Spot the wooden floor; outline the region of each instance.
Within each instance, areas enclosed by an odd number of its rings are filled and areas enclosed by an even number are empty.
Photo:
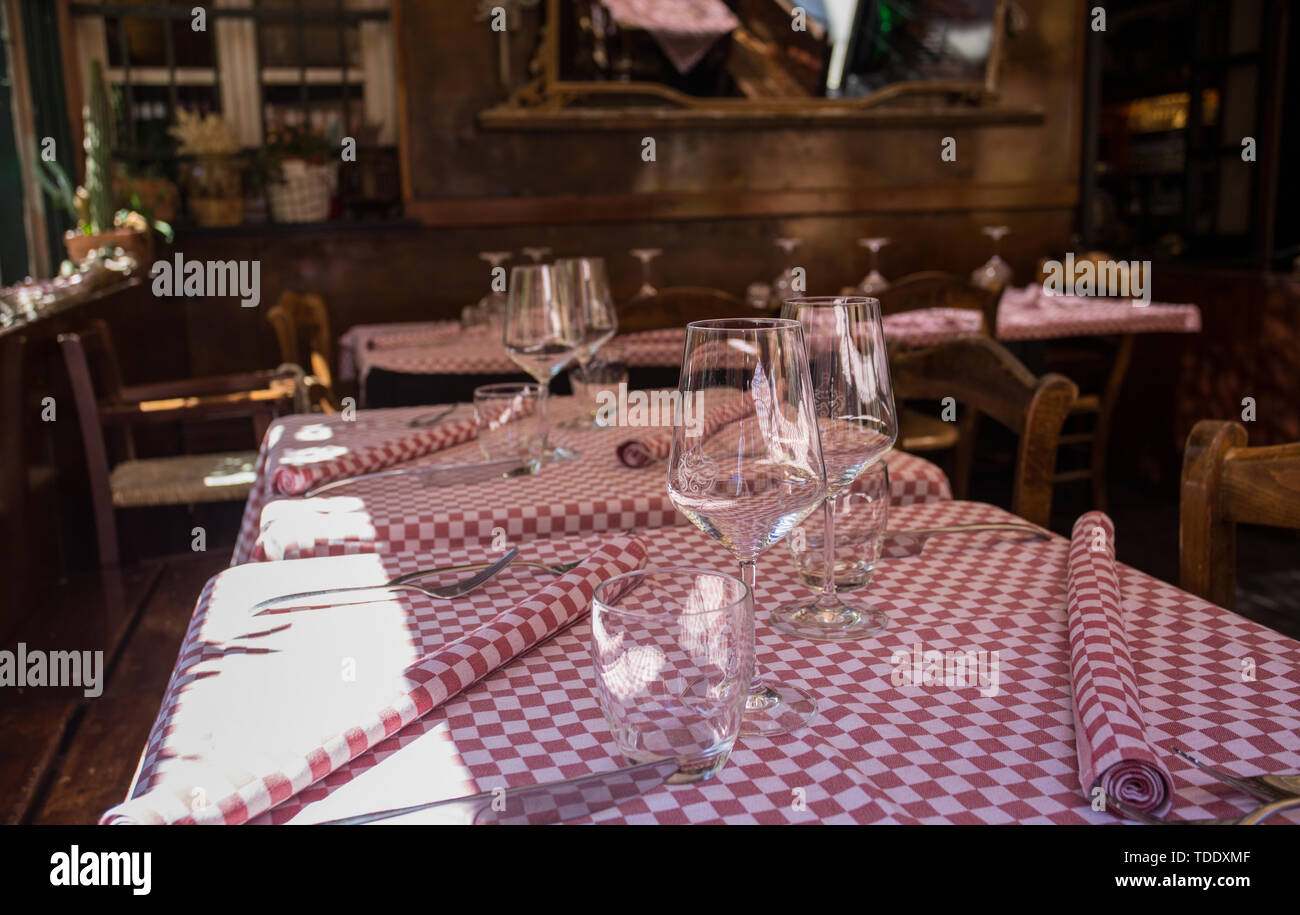
[[[117,574],[86,572],[51,590],[39,609],[0,641],[10,651],[23,641],[31,648],[105,650],[104,695],[85,699],[80,690],[4,688],[0,699],[0,823],[79,824],[96,822],[100,814],[125,797],[157,711],[197,598],[206,580],[229,563],[230,548],[224,545],[202,553],[146,559]],[[1239,612],[1294,637],[1300,637],[1300,533],[1241,528],[1239,564]],[[1120,560],[1167,581],[1177,581],[1177,503],[1172,499],[1135,487],[1115,486],[1110,513],[1122,535],[1117,544]],[[1073,518],[1086,509],[1086,486],[1058,490],[1052,526],[1067,535]],[[1005,473],[974,480],[972,498],[1006,505]]]
[[[180,647],[197,596],[206,580],[229,563],[229,549],[147,560],[119,573],[85,572],[54,588],[39,601],[39,609],[0,641],[10,651],[21,641],[31,649],[104,650],[103,695],[87,699],[80,689],[5,688],[0,697],[0,819],[0,823],[79,824],[95,822],[100,814],[125,797]]]

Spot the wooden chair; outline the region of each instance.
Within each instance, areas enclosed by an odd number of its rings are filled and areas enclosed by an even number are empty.
[[[1011,511],[1042,527],[1049,525],[1056,458],[1061,427],[1078,391],[1073,382],[1063,376],[1051,374],[1036,378],[1008,350],[989,338],[971,336],[928,348],[899,352],[891,362],[896,398],[936,400],[951,396],[969,412],[978,411],[993,418],[1019,436]]]
[[[1095,388],[1082,391],[1071,412],[1071,418],[1083,418],[1073,424],[1078,431],[1066,431],[1061,438],[1062,447],[1086,452],[1087,466],[1058,471],[1055,478],[1057,484],[1087,481],[1091,488],[1092,508],[1105,511],[1107,506],[1106,473],[1110,431],[1119,396],[1131,362],[1135,339],[1133,334],[1124,334],[1115,342],[1094,339],[1086,340],[1052,341],[1047,347],[1046,366],[1076,379],[1092,378]],[[1089,251],[1075,256],[1075,264],[1089,262],[1098,267],[1115,259],[1105,251]],[[1045,258],[1039,261],[1037,279],[1040,284],[1047,278]]]
[[[884,315],[930,308],[954,308],[980,312],[982,333],[991,337],[996,330],[997,309],[1001,290],[989,291],[973,285],[967,278],[943,272],[928,271],[906,275],[878,295]],[[920,453],[955,449],[953,481],[955,495],[960,499],[967,498],[978,428],[978,412],[966,411],[957,424],[944,422],[926,413],[904,407],[900,409],[899,447],[904,451]]]
[[[306,381],[310,394],[310,401],[325,412],[336,412],[341,408],[335,392],[332,373],[333,357],[333,341],[327,307],[321,297],[314,293],[300,293],[285,290],[275,306],[269,309],[266,316],[276,335],[280,349],[282,362],[301,366],[308,374]]]
[[[723,317],[732,317],[752,313],[741,299],[724,291],[703,287],[670,287],[658,291],[654,296],[625,304],[619,310],[619,332],[624,333],[683,326],[692,321]]]
[[[1230,610],[1236,603],[1236,524],[1241,523],[1300,529],[1300,443],[1261,447],[1246,447],[1247,433],[1241,423],[1202,419],[1193,429],[1186,443],[1181,482],[1180,513],[1180,582],[1183,589]]]
[[[131,427],[147,423],[251,418],[259,442],[273,417],[292,409],[295,388],[291,373],[259,372],[128,387],[122,385],[111,340],[102,321],[93,322],[82,332],[63,334],[58,337],[72,388],[89,474],[101,566],[117,565],[119,556],[113,508],[246,500],[252,485],[257,451],[248,451],[143,459],[136,459]],[[121,431],[125,459],[110,467],[105,431]]]

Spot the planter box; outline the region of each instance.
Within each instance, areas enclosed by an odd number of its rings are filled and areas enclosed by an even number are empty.
[[[79,265],[93,251],[105,246],[119,247],[134,258],[141,269],[147,271],[153,260],[153,241],[151,232],[124,228],[117,228],[106,232],[89,235],[73,231],[65,232],[64,239],[69,258]]]
[[[277,222],[289,223],[325,221],[329,216],[332,196],[337,185],[337,162],[315,165],[299,160],[288,159],[282,163],[283,181],[267,185],[267,195],[273,219]]]

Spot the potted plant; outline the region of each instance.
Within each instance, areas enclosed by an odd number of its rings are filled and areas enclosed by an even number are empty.
[[[184,178],[190,211],[200,226],[227,226],[242,223],[244,213],[242,181],[244,166],[239,156],[240,145],[229,124],[217,113],[202,115],[181,109],[177,113],[176,122],[168,131],[178,142],[178,153],[192,158],[186,163]]]
[[[105,248],[120,248],[141,264],[151,263],[153,251],[152,229],[157,229],[170,242],[173,233],[167,223],[153,220],[134,209],[114,209],[109,130],[111,124],[107,95],[99,62],[92,60],[90,94],[84,111],[85,131],[85,179],[83,185],[74,190],[66,172],[57,161],[40,160],[45,172],[38,171],[37,175],[46,190],[76,223],[76,228],[65,233],[64,239],[70,260],[80,264],[92,252]]]
[[[266,182],[268,200],[273,218],[278,222],[309,222],[325,220],[329,216],[331,199],[337,185],[337,161],[335,147],[323,136],[303,127],[285,126],[270,131],[259,155],[262,176]]]

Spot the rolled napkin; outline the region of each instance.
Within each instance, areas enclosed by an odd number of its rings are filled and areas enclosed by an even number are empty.
[[[368,340],[367,348],[371,350],[389,348],[423,345],[453,341],[461,336],[462,330],[458,322],[448,321],[427,325],[374,333]]]
[[[624,441],[617,446],[616,453],[621,463],[630,468],[641,468],[668,458],[671,451],[674,431],[672,427],[658,431],[648,432],[638,438]],[[700,434],[704,437],[709,437],[727,425],[753,412],[754,406],[752,401],[746,398],[742,401],[728,403],[705,413]]]
[[[251,693],[239,675],[250,676],[249,667],[232,667],[229,679],[207,666],[239,664],[239,646],[209,644],[204,650],[182,654],[150,742],[142,793],[103,813],[100,824],[238,824],[250,820],[316,782],[587,614],[595,587],[610,577],[643,567],[648,554],[642,541],[629,536],[610,540],[576,568],[468,634],[423,657],[402,672],[392,694],[397,698],[360,717],[356,724],[298,746],[266,746],[247,736],[250,732],[279,735],[274,722],[293,720],[299,732],[311,734],[310,723],[329,713],[330,699],[302,688],[292,669],[282,672],[289,694],[277,696]],[[300,657],[287,656],[285,648],[273,649],[259,663],[299,664],[306,670],[321,668],[320,652],[309,643],[300,648]],[[212,639],[202,613],[197,615],[185,645]],[[247,604],[230,599],[221,611],[246,614]],[[355,684],[334,687],[342,703]],[[247,630],[247,619],[232,632]],[[338,661],[330,659],[336,680]],[[161,746],[153,746],[162,728]]]
[[[1073,527],[1068,557],[1067,607],[1076,740],[1081,787],[1090,803],[1095,789],[1101,786],[1107,798],[1116,798],[1140,810],[1159,815],[1169,808],[1172,798],[1172,778],[1146,739],[1135,673],[1129,652],[1116,567],[1114,524],[1104,513],[1093,511],[1080,516]]]
[[[477,434],[477,425],[473,418],[449,422],[420,430],[399,438],[347,451],[330,459],[301,464],[283,464],[276,468],[272,477],[274,490],[280,495],[298,495],[317,485],[350,476],[382,470],[392,465],[420,457],[475,439]]]

